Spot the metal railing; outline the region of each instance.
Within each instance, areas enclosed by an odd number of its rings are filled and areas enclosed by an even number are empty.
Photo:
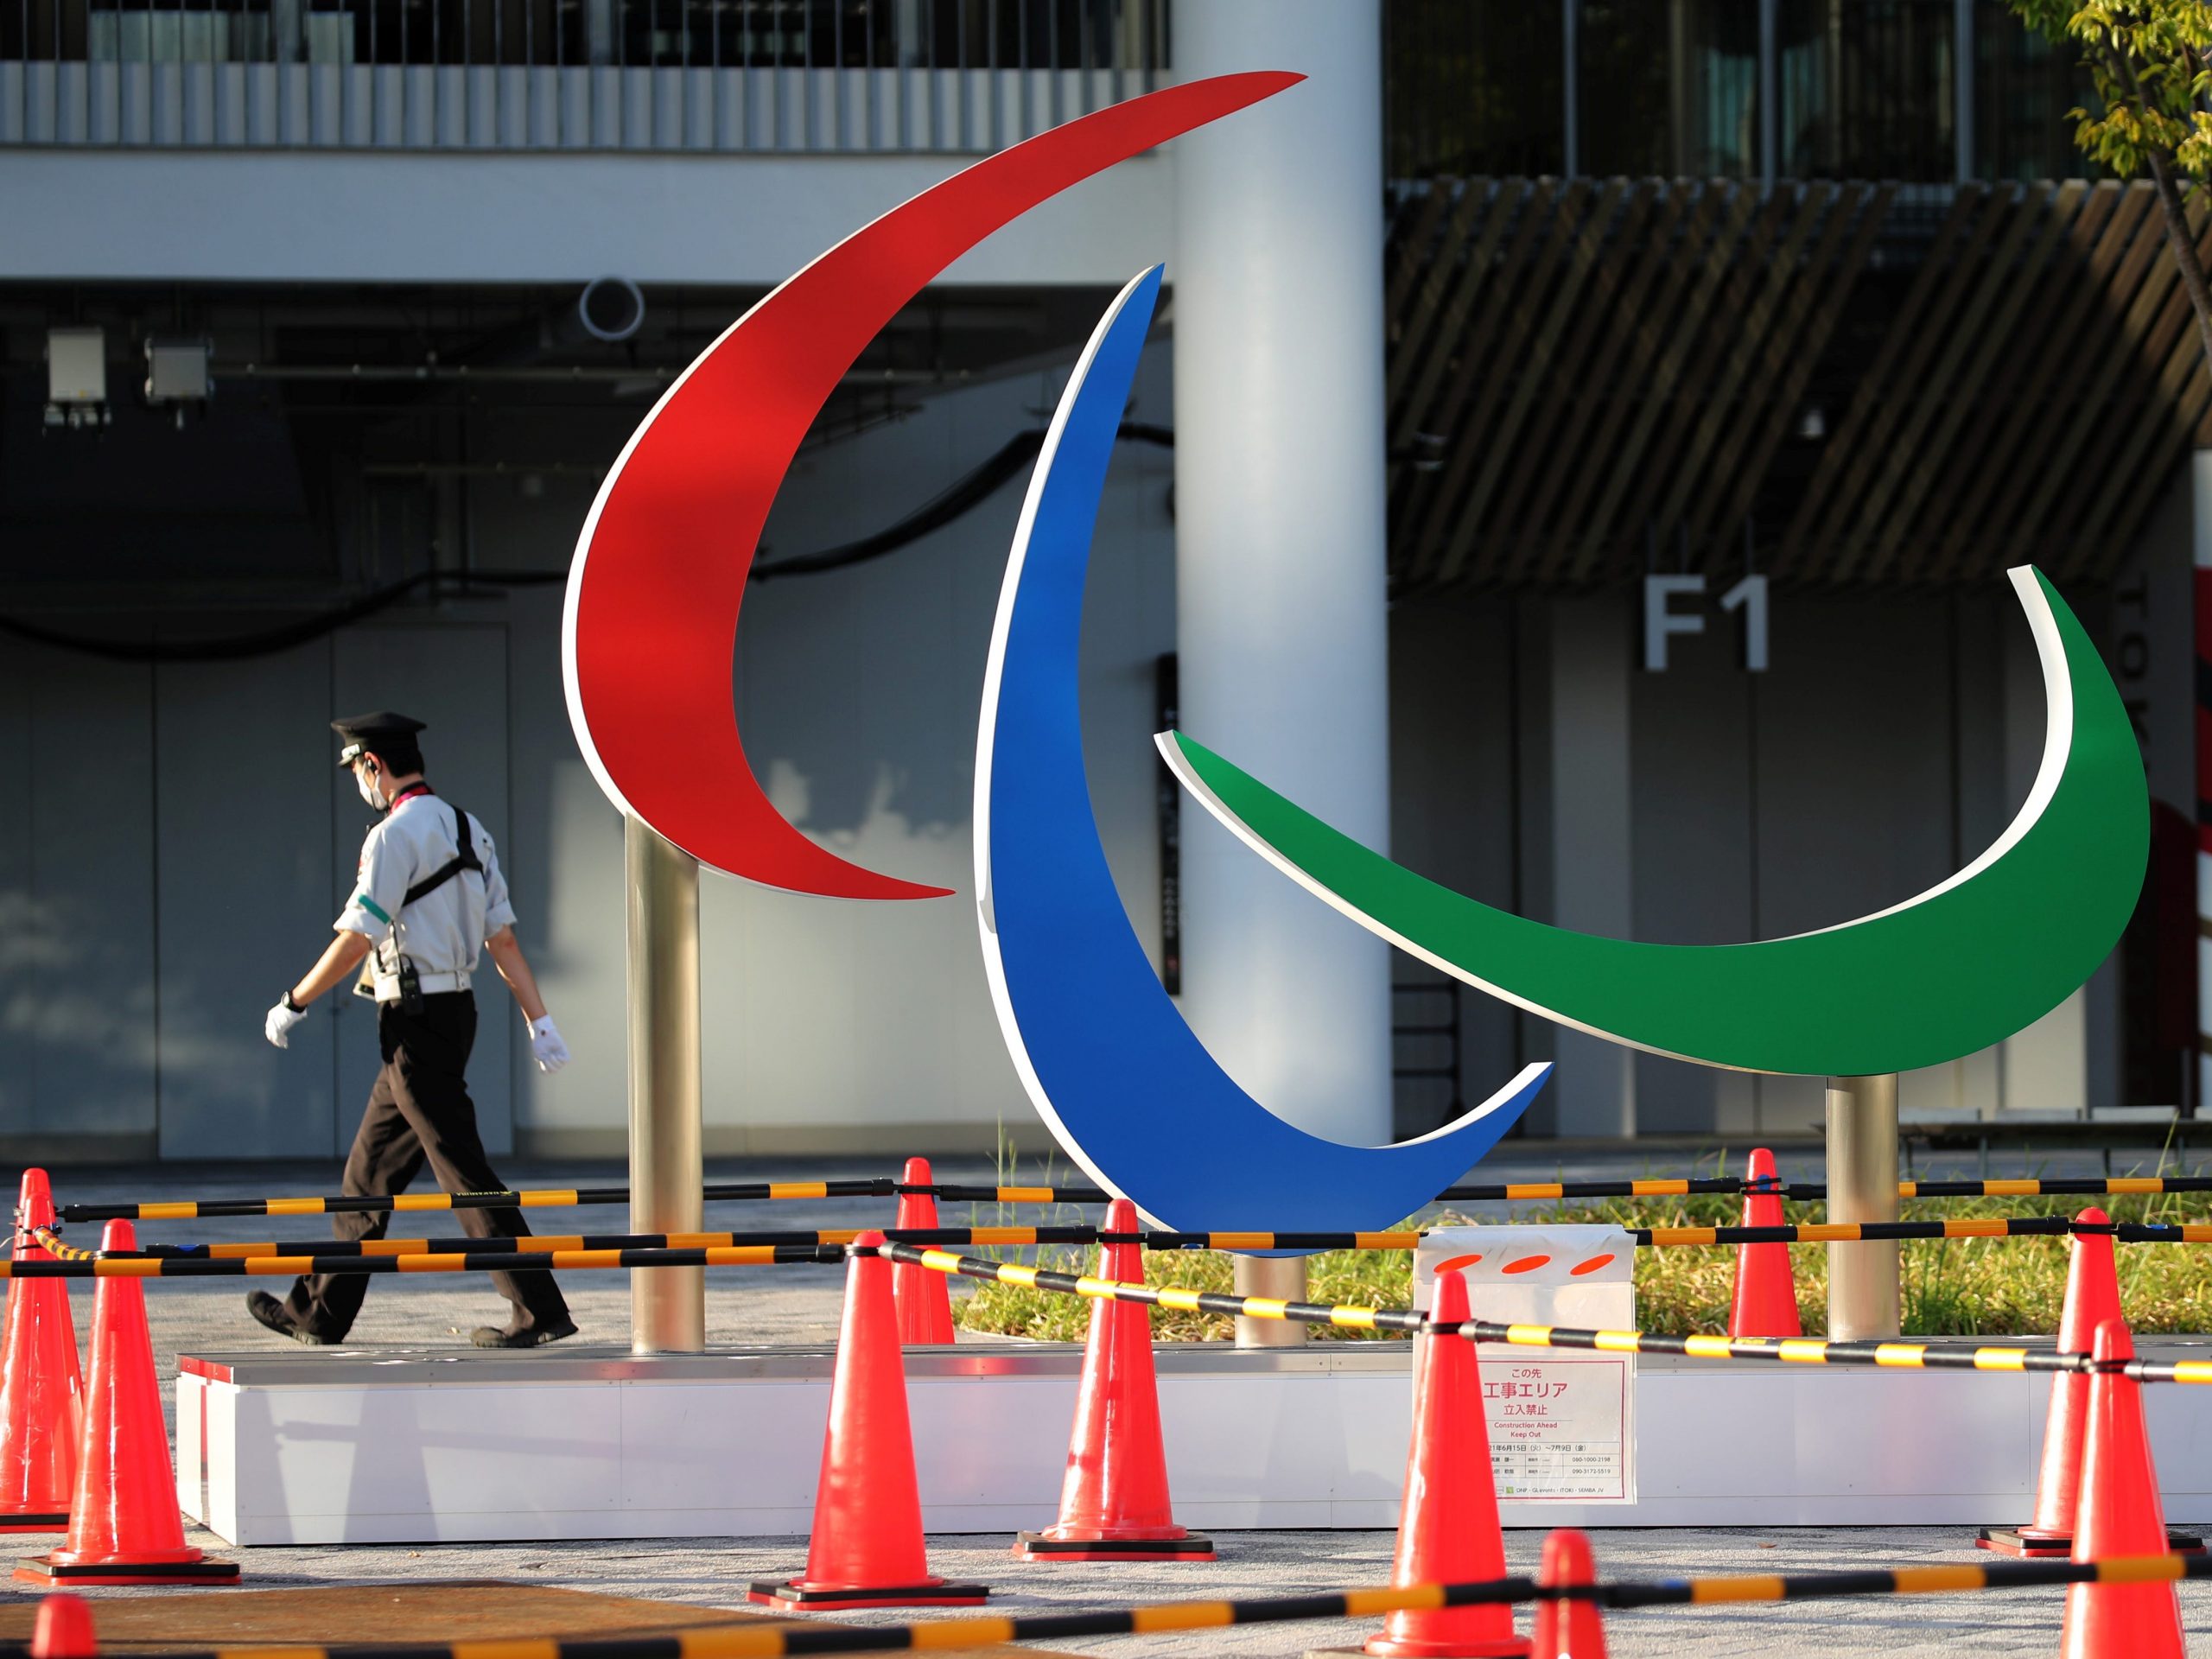
[[[986,152],[1159,84],[1166,67],[1169,0],[0,0],[0,145],[274,148]]]

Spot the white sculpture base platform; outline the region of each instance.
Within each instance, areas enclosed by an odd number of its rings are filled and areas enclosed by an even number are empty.
[[[178,1384],[179,1488],[184,1511],[234,1545],[804,1535],[809,1526],[827,1410],[831,1353],[797,1349],[645,1359],[601,1349],[514,1355],[378,1351],[184,1357]],[[1628,1505],[1508,1502],[1508,1526],[2012,1524],[2028,1519],[2050,1382],[2023,1375],[1761,1368],[1647,1357],[1637,1382],[1640,1497]],[[1211,1344],[1160,1348],[1160,1399],[1178,1519],[1195,1530],[1395,1527],[1411,1416],[1408,1344],[1379,1343],[1243,1352]],[[908,1352],[908,1389],[926,1525],[931,1533],[1007,1533],[1048,1523],[1056,1508],[1081,1352],[1072,1346],[962,1344]],[[2186,1524],[2212,1520],[2212,1402],[2188,1387],[2146,1390],[2168,1518]],[[2202,1349],[2158,1346],[2158,1357],[2203,1356]]]

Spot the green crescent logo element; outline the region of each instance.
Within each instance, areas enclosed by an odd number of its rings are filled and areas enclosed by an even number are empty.
[[[1982,1049],[2018,1032],[2068,998],[2104,960],[2128,922],[2142,884],[2150,842],[2147,792],[2137,742],[2117,690],[2085,631],[2039,572],[2024,566],[2009,573],[2036,641],[2047,698],[2047,729],[2041,766],[2024,805],[2004,834],[1974,861],[1935,887],[1879,912],[1810,933],[1721,947],[1665,945],[1574,933],[1494,909],[1421,877],[1350,839],[1192,740],[1170,731],[1156,739],[1168,766],[1214,816],[1271,863],[1370,931],[1458,978],[1551,1020],[1649,1052],[1732,1070],[1837,1076],[1880,1074],[1937,1064]]]

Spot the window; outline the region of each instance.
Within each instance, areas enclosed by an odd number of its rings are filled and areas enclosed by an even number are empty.
[[[1564,38],[1560,0],[1395,0],[1385,8],[1386,154],[1390,177],[1411,180],[1435,175],[1559,174],[1566,168],[1563,70]]]

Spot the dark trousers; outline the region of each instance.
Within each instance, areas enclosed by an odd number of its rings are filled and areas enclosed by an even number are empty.
[[[404,1192],[427,1162],[440,1188],[449,1194],[504,1190],[482,1147],[464,1075],[478,1020],[472,993],[426,994],[420,1014],[404,1014],[391,1002],[377,1008],[382,1065],[346,1162],[341,1192],[349,1196],[388,1196]],[[369,1281],[364,1274],[312,1275],[296,1281],[285,1307],[302,1327],[333,1342],[346,1336],[359,1310]],[[550,1272],[492,1274],[493,1286],[514,1306],[513,1330],[568,1324],[569,1310]],[[518,1209],[469,1209],[451,1212],[471,1237],[525,1237],[531,1230]],[[340,1212],[333,1216],[333,1231],[341,1242],[385,1236],[390,1217],[384,1213]]]

